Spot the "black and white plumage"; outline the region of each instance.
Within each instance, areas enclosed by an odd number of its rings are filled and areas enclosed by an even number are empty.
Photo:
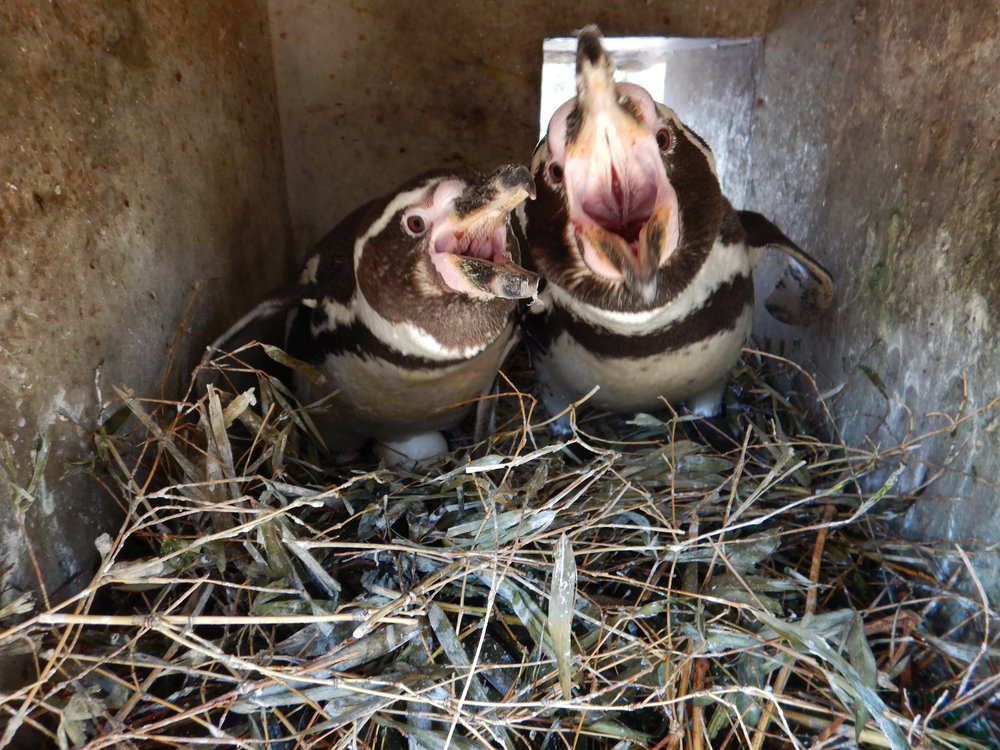
[[[304,383],[307,398],[318,399],[333,393],[319,425],[331,449],[349,451],[370,437],[414,459],[440,450],[444,440],[434,434],[457,425],[479,397],[488,391],[513,342],[515,299],[535,296],[538,277],[518,266],[520,252],[509,226],[510,213],[534,192],[533,181],[524,166],[505,166],[488,175],[462,170],[428,173],[352,213],[324,238],[306,262],[299,281],[304,297],[290,324],[287,345],[290,354],[315,364],[328,380],[322,387]]]
[[[790,265],[766,305],[781,321],[803,323],[823,312],[832,294],[832,282],[827,272],[760,214],[735,211],[721,192],[710,147],[669,109],[637,85],[614,82],[614,68],[594,25],[580,31],[577,56],[577,95],[556,110],[531,162],[538,197],[523,208],[531,262],[543,278],[542,305],[533,306],[525,317],[526,335],[547,411],[556,414],[600,385],[589,404],[622,414],[685,402],[693,412],[709,417],[718,413],[728,375],[750,333],[753,314],[753,267],[766,247],[775,247],[790,256]]]
[[[443,451],[447,445],[439,431],[455,427],[492,385],[501,364],[515,342],[514,315],[516,300],[536,295],[538,276],[520,267],[520,250],[509,226],[510,213],[535,191],[528,169],[509,164],[487,175],[468,170],[444,170],[423,174],[392,192],[353,211],[320,241],[304,265],[297,284],[263,302],[216,343],[228,340],[234,331],[251,320],[290,309],[286,340],[288,353],[315,366],[325,379],[317,384],[296,373],[296,391],[305,404],[322,400],[326,407],[313,417],[329,448],[340,455],[349,454],[373,438],[389,459],[420,459]]]

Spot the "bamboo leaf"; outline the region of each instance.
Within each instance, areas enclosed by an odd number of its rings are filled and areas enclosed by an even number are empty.
[[[575,604],[577,580],[577,573],[574,555],[568,536],[564,533],[559,538],[553,554],[554,562],[549,597],[549,604],[547,624],[555,655],[563,698],[568,701],[572,696],[572,674],[571,629]]]

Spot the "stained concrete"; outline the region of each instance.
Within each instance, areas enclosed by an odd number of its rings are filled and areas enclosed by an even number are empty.
[[[751,148],[752,180],[748,203],[775,216],[791,235],[824,260],[837,278],[839,290],[831,313],[817,325],[802,332],[762,320],[757,334],[815,372],[822,388],[843,387],[829,401],[848,444],[890,449],[936,431],[897,459],[908,463],[896,490],[917,499],[900,524],[910,536],[962,543],[965,548],[986,550],[975,558],[984,584],[994,597],[1000,596],[1000,557],[988,546],[1000,543],[1000,409],[975,413],[1000,397],[1000,341],[996,327],[1000,309],[1000,77],[1000,32],[994,3],[941,4],[923,0],[847,3],[787,2],[777,7],[766,32]],[[962,562],[956,554],[939,556],[943,577]]]
[[[43,586],[51,598],[63,597],[90,578],[98,532],[115,529],[119,512],[105,491],[87,478],[92,433],[121,384],[146,397],[172,396],[193,356],[218,329],[289,272],[289,232],[266,8],[263,1],[243,3],[239,13],[181,1],[64,3],[6,0],[0,8],[0,326],[0,565],[2,603],[21,590]],[[52,441],[44,471],[31,481],[44,435]]]

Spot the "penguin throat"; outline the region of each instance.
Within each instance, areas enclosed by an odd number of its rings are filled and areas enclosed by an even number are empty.
[[[679,233],[677,195],[667,177],[659,154],[640,144],[621,159],[610,153],[583,154],[567,160],[564,170],[568,211],[577,246],[584,262],[595,274],[613,280],[623,280],[634,292],[644,298],[655,293],[657,269],[665,264],[678,245]]]
[[[497,227],[475,228],[466,232],[443,231],[435,238],[433,247],[436,253],[445,253],[484,260],[492,262],[496,262],[506,256],[506,225],[502,223]]]
[[[591,224],[621,239],[634,253],[638,253],[640,234],[656,211],[658,201],[665,193],[662,189],[668,184],[661,155],[654,136],[643,126],[615,106],[594,115],[594,122],[579,141],[567,146],[567,152],[563,171],[571,218],[580,230]]]
[[[657,185],[653,182],[624,175],[612,165],[609,175],[601,180],[587,180],[579,196],[578,209],[571,218],[580,229],[594,224],[605,232],[619,237],[630,249],[634,255],[638,255],[640,238],[643,228],[649,223],[657,204]]]
[[[584,216],[605,230],[622,238],[633,250],[637,249],[640,233],[652,215],[657,196],[656,185],[629,180],[623,181],[619,171],[612,166],[609,180],[595,189],[585,191],[580,207]]]

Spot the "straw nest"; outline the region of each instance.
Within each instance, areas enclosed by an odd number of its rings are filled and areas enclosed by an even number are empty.
[[[886,450],[848,448],[839,440],[820,394],[789,363],[749,351],[727,398],[732,445],[694,440],[686,419],[668,414],[581,419],[573,441],[554,444],[523,378],[506,379],[497,398],[497,430],[491,440],[407,472],[361,463],[337,466],[324,453],[309,416],[322,404],[300,407],[279,380],[241,364],[243,351],[211,363],[217,384],[179,404],[145,400],[120,391],[121,411],[98,435],[99,475],[119,499],[127,518],[118,536],[99,538],[100,569],[83,592],[49,611],[26,617],[31,602],[22,597],[1,610],[0,656],[32,654],[38,681],[0,698],[6,726],[0,746],[25,733],[61,747],[424,748],[610,748],[997,747],[995,622],[983,596],[964,597],[939,578],[943,556],[972,571],[964,552],[904,542],[888,530],[894,507],[918,488],[895,487],[912,442]],[[930,615],[944,600],[965,613],[964,632],[935,632]],[[251,387],[236,387],[237,376],[257,379]]]

